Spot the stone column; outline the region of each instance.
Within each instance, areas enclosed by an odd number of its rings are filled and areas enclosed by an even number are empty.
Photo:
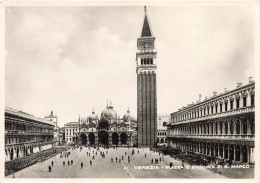
[[[98,135],[97,134],[93,134],[95,135],[95,145],[98,145],[98,140],[99,142]]]
[[[251,135],[251,128],[250,121],[251,120],[247,119],[247,135]]]
[[[109,134],[108,139],[109,146],[110,145],[112,145],[112,134]]]
[[[247,163],[250,163],[250,147],[249,146],[245,146],[247,147]]]
[[[228,127],[228,135],[230,135],[231,134],[230,129],[230,121],[229,120],[227,121]]]
[[[222,134],[226,135],[225,130],[225,122],[222,122]]]
[[[218,156],[220,159],[220,152],[219,148],[220,146],[218,142]]]
[[[119,133],[118,140],[118,145],[121,146],[121,140],[120,135]]]

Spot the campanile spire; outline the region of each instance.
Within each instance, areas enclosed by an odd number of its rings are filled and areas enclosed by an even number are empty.
[[[145,15],[143,25],[141,36],[142,37],[152,37],[152,33],[151,28],[150,26],[148,17],[147,12],[146,6],[144,6],[144,11]]]

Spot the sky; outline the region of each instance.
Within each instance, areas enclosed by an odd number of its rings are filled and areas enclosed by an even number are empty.
[[[137,38],[141,36],[141,31],[144,18],[144,6],[101,6],[33,7],[19,6],[19,7],[6,7],[5,24],[5,48],[6,52],[5,67],[5,105],[9,107],[29,113],[39,117],[49,116],[51,109],[58,117],[59,127],[68,122],[78,120],[79,116],[86,118],[94,109],[99,116],[107,104],[107,100],[111,101],[119,116],[123,116],[129,107],[132,114],[136,117],[137,109],[137,87],[136,64]],[[221,94],[226,87],[229,91],[235,88],[238,81],[247,84],[250,76],[254,77],[255,72],[254,63],[255,26],[254,11],[253,6],[148,6],[147,11],[153,34],[156,38],[155,45],[157,52],[157,104],[158,114],[169,114],[190,103],[197,102],[200,93],[203,98],[213,96],[213,90]]]

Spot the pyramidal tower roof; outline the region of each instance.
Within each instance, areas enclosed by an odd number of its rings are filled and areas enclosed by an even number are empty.
[[[153,36],[152,33],[149,22],[146,10],[146,6],[145,5],[144,10],[145,14],[143,26],[142,30],[141,37],[152,37]]]

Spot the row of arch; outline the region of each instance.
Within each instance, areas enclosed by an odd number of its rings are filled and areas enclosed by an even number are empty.
[[[213,121],[207,122],[209,121],[200,122],[192,124],[174,126],[170,131],[170,135],[251,135],[255,134],[255,124],[253,118],[249,119],[246,118],[238,120],[220,121]]]
[[[165,138],[157,138],[157,143],[167,143],[167,139]]]
[[[167,134],[167,132],[158,132],[157,135],[160,136],[166,136]]]
[[[141,65],[152,65],[153,63],[153,58],[142,58],[141,61]]]
[[[82,145],[88,145],[92,146],[97,145],[97,142],[100,145],[117,145],[121,144],[122,145],[126,145],[128,140],[128,137],[126,133],[120,133],[120,136],[117,132],[113,132],[111,136],[112,137],[110,137],[108,132],[103,130],[99,132],[98,131],[97,138],[94,133],[89,133],[88,135],[84,134],[81,134],[80,136],[80,140]]]
[[[249,146],[250,145],[230,144],[226,144],[211,142],[192,142],[179,140],[175,139],[174,141],[170,139],[170,145],[176,148],[180,149],[184,152],[187,151],[191,151],[193,152],[216,157],[223,159],[242,162],[247,163],[254,163],[254,159],[253,152],[254,151],[253,147]]]

